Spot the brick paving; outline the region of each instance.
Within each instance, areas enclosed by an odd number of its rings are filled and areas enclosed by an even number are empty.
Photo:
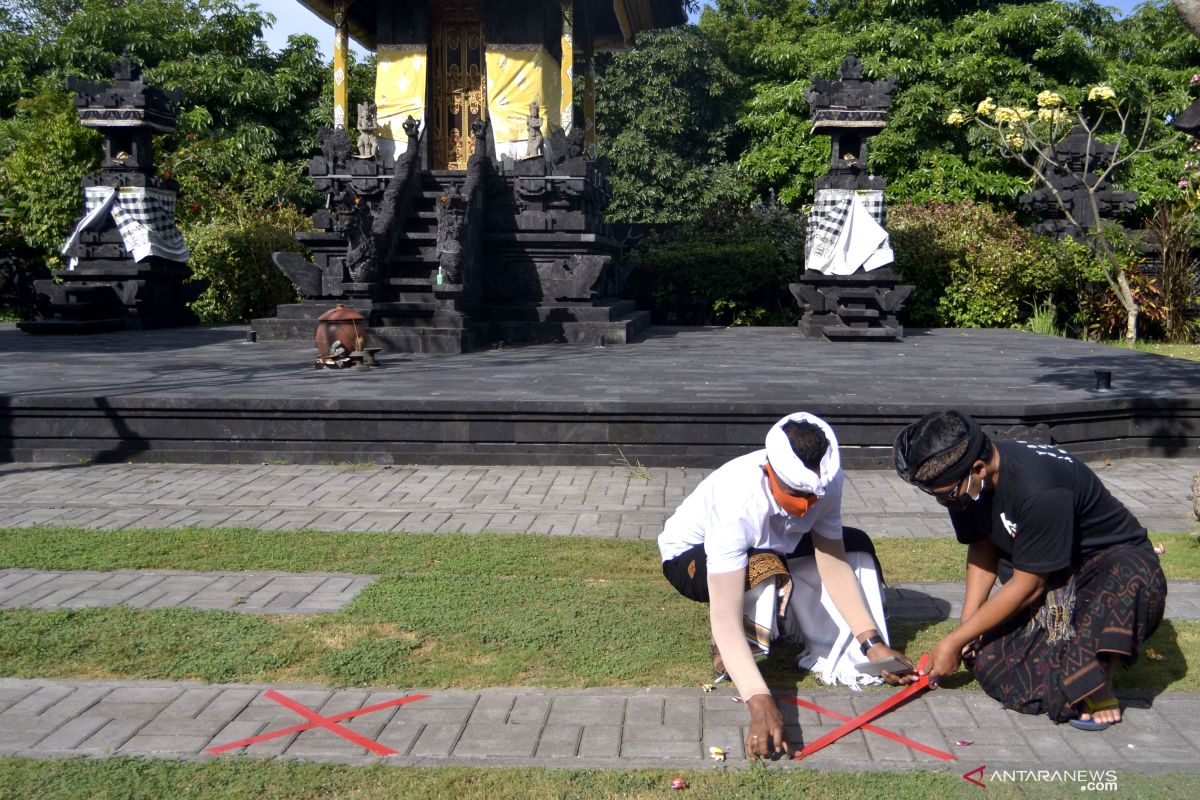
[[[60,465],[0,464],[0,521],[12,528],[45,524],[103,529],[249,526],[272,530],[307,528],[326,531],[519,532],[653,540],[677,505],[711,470],[607,467],[362,466],[117,464]],[[1191,479],[1200,469],[1200,458],[1124,459],[1093,466],[1111,491],[1153,532],[1200,531],[1192,509]],[[951,533],[945,512],[889,470],[850,470],[843,499],[843,520],[876,536],[943,536]]]
[[[182,607],[250,613],[299,614],[339,611],[373,581],[375,576],[343,574],[234,572],[230,573],[145,570],[124,570],[108,572],[0,569],[0,609],[25,607],[43,610],[120,605],[136,608],[169,608]],[[963,590],[962,583],[916,582],[890,586],[885,590],[888,620],[932,622],[959,617]],[[1167,619],[1200,620],[1200,581],[1171,581],[1166,610]]]
[[[313,727],[212,756],[204,750],[305,723],[305,719],[266,696],[266,685],[209,685],[189,682],[31,680],[0,678],[0,753],[37,757],[128,755],[199,760],[245,755],[355,764],[506,766],[524,765],[561,768],[702,768],[711,765],[708,747],[724,747],[730,764],[742,764],[748,715],[729,689],[614,689],[567,690],[535,689],[434,690],[424,699],[343,720],[339,724],[395,752],[381,757],[326,729]],[[1006,710],[978,691],[944,689],[929,693],[884,717],[877,725],[959,758],[949,763],[860,730],[802,762],[804,768],[848,770],[942,769],[961,773],[985,763],[989,769],[1113,769],[1120,772],[1200,771],[1200,734],[1193,722],[1200,710],[1200,693],[1172,693],[1170,704],[1136,692],[1124,695],[1125,722],[1103,734],[1091,734]],[[325,717],[411,696],[417,689],[338,689],[292,685],[275,690]],[[861,713],[887,697],[888,689],[857,693],[823,688],[793,696],[846,715]],[[781,702],[793,746],[802,746],[841,724],[837,718]],[[783,768],[801,766],[801,762],[780,761]]]
[[[230,573],[147,570],[89,571],[58,571],[23,569],[0,569],[0,608],[29,607],[39,609],[76,608],[119,605],[135,608],[163,608],[188,607],[249,613],[309,614],[339,610],[374,580],[374,576],[324,573],[239,572]]]

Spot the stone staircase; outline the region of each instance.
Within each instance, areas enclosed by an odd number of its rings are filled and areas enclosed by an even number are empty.
[[[466,284],[452,283],[439,270],[437,205],[443,197],[456,193],[468,179],[465,171],[422,171],[395,246],[374,284],[348,282],[345,235],[333,231],[333,214],[321,211],[313,217],[318,230],[296,234],[313,255],[305,297],[322,297],[277,307],[276,317],[253,320],[253,329],[261,341],[298,341],[314,339],[317,317],[339,302],[363,314],[367,321],[367,344],[388,353],[455,354],[492,345],[519,345],[555,342],[600,345],[630,343],[640,339],[651,321],[649,313],[637,310],[634,302],[616,297],[621,269],[621,246],[608,236],[599,218],[580,213],[556,216],[552,208],[564,195],[542,196],[561,190],[561,177],[489,175],[485,190],[484,228],[481,233],[479,274]],[[515,197],[522,185],[547,183],[532,199]]]

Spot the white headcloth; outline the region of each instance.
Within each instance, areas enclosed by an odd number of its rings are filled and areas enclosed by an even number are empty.
[[[837,439],[829,425],[821,419],[805,412],[798,412],[779,420],[769,431],[766,438],[766,454],[773,471],[779,479],[793,489],[811,493],[819,497],[823,496],[826,488],[840,471],[840,457]],[[809,422],[822,430],[829,444],[819,466],[819,475],[810,470],[794,452],[783,427],[787,422]]]

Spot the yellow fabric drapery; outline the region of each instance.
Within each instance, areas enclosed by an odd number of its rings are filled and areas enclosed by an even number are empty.
[[[573,107],[574,48],[573,37],[573,21],[574,13],[572,0],[562,0],[563,18],[563,25],[561,41],[562,60],[560,70],[560,85],[561,89],[560,112],[561,127],[566,134],[570,134],[574,124]]]
[[[488,91],[488,108],[492,131],[498,152],[519,157],[524,155],[524,149],[513,146],[527,142],[529,137],[527,123],[532,102],[538,102],[539,114],[543,119],[542,132],[545,139],[561,128],[562,100],[561,66],[545,48],[511,48],[489,45],[486,54],[486,64]]]
[[[421,46],[401,50],[389,49],[385,47],[380,48],[378,55],[375,99],[378,118],[379,136],[398,141],[407,141],[402,127],[403,123],[410,115],[424,125],[428,60],[425,48]]]
[[[333,120],[335,128],[345,128],[347,123],[348,103],[348,85],[347,66],[348,32],[346,12],[349,0],[334,0],[334,22],[335,30],[333,60],[334,70],[333,105]]]

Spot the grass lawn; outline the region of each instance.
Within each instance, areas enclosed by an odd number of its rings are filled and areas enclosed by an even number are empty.
[[[0,612],[0,675],[22,677],[149,678],[420,687],[547,686],[693,686],[708,679],[706,609],[679,597],[662,578],[654,543],[517,535],[347,534],[196,529],[111,532],[49,529],[0,529],[0,568],[352,571],[381,577],[340,613],[286,617],[182,609],[148,610],[101,608],[54,611],[19,609]],[[457,800],[520,798],[883,798],[976,798],[978,788],[959,777],[970,768],[904,773],[834,773],[756,765],[691,771],[355,767],[232,758],[202,763],[128,758],[41,760],[0,757],[0,800],[107,798],[294,800],[405,797]],[[1168,622],[1150,642],[1163,659],[1144,659],[1116,684],[1166,690],[1200,688],[1186,663],[1200,657],[1200,622]],[[958,580],[965,549],[943,539],[883,539],[877,544],[890,581]],[[1200,775],[1146,775],[1120,772],[1118,797],[1191,798],[1200,795]],[[1200,547],[1195,536],[1163,535],[1164,566],[1174,578],[1200,578]],[[1053,798],[1079,796],[1077,783],[1028,781],[987,785],[989,798]],[[893,641],[911,653],[929,648],[953,623],[892,625]],[[768,681],[778,689],[817,687],[814,678],[797,676],[785,651],[764,665]],[[691,785],[683,794],[669,788],[677,775]],[[971,686],[964,675],[946,685]]]
[[[840,773],[758,767],[728,769],[717,767],[702,771],[625,770],[616,771],[474,768],[348,767],[292,762],[225,760],[203,764],[129,759],[37,761],[11,758],[0,760],[0,798],[60,800],[136,798],[251,800],[363,800],[370,798],[418,798],[422,800],[505,800],[509,798],[685,798],[693,800],[745,798],[749,800],[792,800],[805,797],[882,798],[889,800],[931,800],[935,798],[1056,798],[1081,796],[1079,784],[1064,782],[989,783],[984,796],[958,772]],[[1146,775],[1118,772],[1118,791],[1107,796],[1189,800],[1200,792],[1200,775]],[[683,792],[671,791],[671,780],[682,776],[690,786]]]
[[[706,607],[682,599],[662,578],[654,543],[516,535],[347,534],[194,529],[118,532],[54,529],[0,529],[0,566],[33,568],[339,571],[377,574],[381,577],[341,612],[309,616],[266,616],[187,609],[137,610],[118,607],[47,611],[17,609],[0,612],[0,676],[159,679],[477,688],[487,686],[691,686],[708,680]],[[1142,659],[1132,672],[1119,673],[1117,685],[1170,690],[1199,690],[1200,680],[1185,665],[1200,656],[1200,622],[1164,623],[1149,644],[1162,660]],[[954,543],[935,539],[881,539],[880,556],[890,582],[959,579],[965,550]],[[1200,548],[1194,535],[1155,536],[1168,548],[1163,560],[1172,578],[1200,578]],[[930,647],[953,623],[892,624],[893,642],[914,655]],[[779,689],[817,687],[814,677],[796,675],[788,652],[780,651],[763,668],[768,680]]]
[[[1159,342],[1151,342],[1139,341],[1136,345],[1136,350],[1187,360],[1200,361],[1200,344],[1170,344]],[[1122,340],[1104,342],[1112,346],[1125,348],[1125,344]]]

